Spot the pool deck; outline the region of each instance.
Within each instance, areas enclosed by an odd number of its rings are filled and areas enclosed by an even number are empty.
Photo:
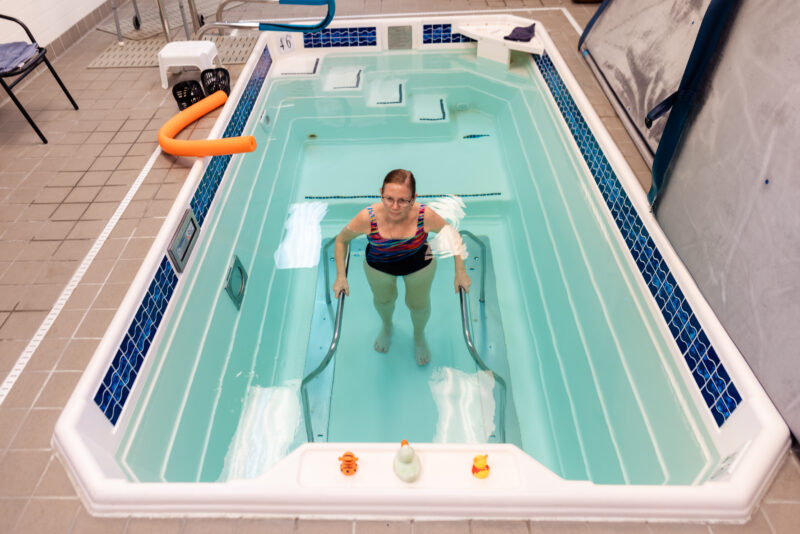
[[[756,513],[747,525],[488,521],[425,522],[405,521],[333,521],[261,519],[191,519],[94,518],[87,513],[49,443],[56,421],[138,269],[188,173],[186,163],[161,153],[50,327],[0,408],[0,533],[176,533],[227,532],[439,534],[460,533],[615,533],[619,534],[736,533],[794,534],[800,531],[800,465],[797,448],[790,452]],[[16,108],[2,95],[0,102],[0,381],[5,379],[38,331],[65,289],[157,147],[156,131],[177,110],[171,92],[161,89],[158,68],[90,69],[86,66],[116,38],[91,28],[79,42],[57,55],[53,65],[81,107],[75,112],[45,68],[15,91],[50,142],[44,146]],[[517,15],[541,20],[645,189],[649,186],[649,171],[576,47],[579,36],[564,10],[583,28],[598,6],[561,0],[339,0],[336,16],[511,9]],[[215,113],[190,127],[183,135],[199,139],[208,135]],[[247,5],[229,10],[231,20],[258,17],[260,6]],[[242,69],[240,65],[229,68],[234,79]]]

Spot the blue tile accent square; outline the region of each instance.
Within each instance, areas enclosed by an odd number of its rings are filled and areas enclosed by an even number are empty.
[[[423,44],[461,43],[468,42],[475,42],[475,40],[473,39],[458,33],[452,33],[452,24],[423,24]]]
[[[377,46],[377,28],[373,26],[366,27],[336,28],[325,29],[318,32],[308,33],[303,33],[304,47],[309,48],[353,47]]]
[[[721,426],[730,416],[741,401],[741,397],[708,339],[685,296],[670,271],[669,267],[653,241],[582,115],[563,82],[547,53],[532,56],[568,127],[627,246],[629,251],[660,311],[716,423]],[[423,29],[424,40],[427,29]]]
[[[157,330],[157,326],[160,322],[178,279],[168,259],[164,256],[120,345],[94,397],[94,401],[103,412],[112,424],[116,424],[135,381]]]

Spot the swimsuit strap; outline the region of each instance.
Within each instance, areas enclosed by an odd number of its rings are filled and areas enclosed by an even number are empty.
[[[373,210],[371,206],[368,206],[367,208],[370,220],[370,235],[377,234],[377,223]]]
[[[425,205],[421,203],[418,216],[417,227],[417,233],[422,232],[424,232],[424,225]]]

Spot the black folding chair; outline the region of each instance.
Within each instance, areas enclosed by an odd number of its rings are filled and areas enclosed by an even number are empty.
[[[18,20],[12,17],[0,14],[0,19],[5,19],[19,24],[24,30],[28,36],[32,44],[36,45],[37,51],[20,65],[10,67],[5,70],[0,70],[0,84],[5,90],[41,139],[45,145],[48,141],[19,101],[13,93],[11,89],[35,69],[40,63],[44,62],[53,75],[60,86],[75,109],[80,109],[55,71],[49,60],[45,57],[46,49],[38,45],[28,27]],[[5,46],[8,51],[13,43],[7,43],[5,44],[0,44],[0,53]],[[9,84],[5,82],[5,78],[18,76],[14,81]]]

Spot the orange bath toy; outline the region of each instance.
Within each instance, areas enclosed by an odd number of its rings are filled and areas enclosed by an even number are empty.
[[[489,476],[490,468],[487,462],[488,453],[483,455],[476,455],[473,460],[472,473],[477,478],[483,479]]]
[[[256,147],[256,139],[252,136],[247,136],[202,140],[177,140],[173,138],[187,126],[196,120],[224,104],[227,100],[227,96],[224,91],[218,91],[190,106],[169,119],[161,128],[158,133],[158,141],[162,149],[167,153],[178,156],[195,156],[199,157],[208,156],[224,155],[254,151]]]
[[[340,468],[341,472],[346,476],[351,476],[355,474],[357,470],[357,462],[358,458],[351,452],[347,451],[340,457],[338,459],[341,463]]]

